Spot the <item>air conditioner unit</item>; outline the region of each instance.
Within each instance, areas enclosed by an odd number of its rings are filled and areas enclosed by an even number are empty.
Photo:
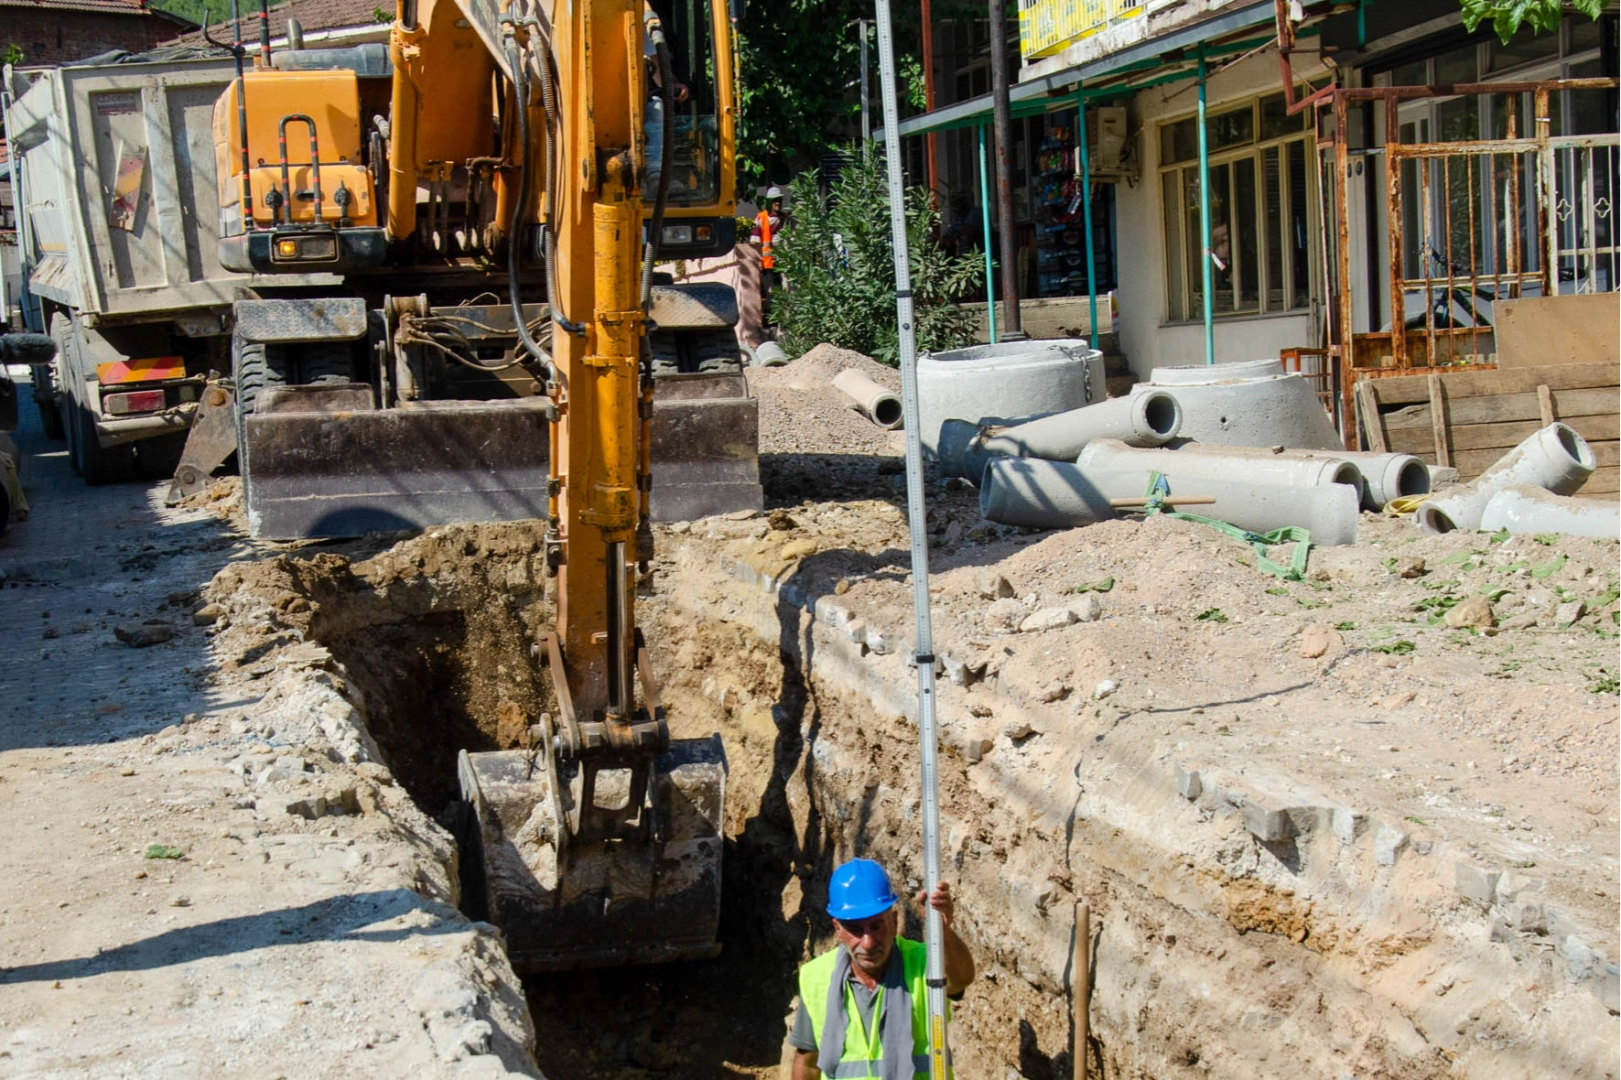
[[[1088,144],[1089,169],[1094,181],[1109,182],[1116,181],[1136,172],[1131,163],[1134,156],[1129,152],[1127,111],[1124,106],[1103,106],[1086,109]]]

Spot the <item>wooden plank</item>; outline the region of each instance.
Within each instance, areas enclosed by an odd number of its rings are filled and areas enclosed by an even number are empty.
[[[1356,414],[1366,431],[1369,442],[1369,449],[1374,452],[1387,453],[1386,437],[1379,408],[1377,395],[1374,389],[1372,380],[1361,380],[1354,384],[1354,398],[1356,406]]]
[[[1453,428],[1473,424],[1521,421],[1540,421],[1541,410],[1535,388],[1525,393],[1459,398],[1448,385],[1446,397],[1446,417]],[[1621,410],[1616,389],[1576,389],[1551,392],[1553,407],[1560,418],[1614,414]],[[1428,401],[1424,404],[1397,409],[1383,414],[1382,421],[1387,433],[1404,427],[1419,428],[1433,427]]]
[[[1454,453],[1469,450],[1497,448],[1505,452],[1533,434],[1543,426],[1536,420],[1453,427],[1450,434],[1450,442]],[[1568,417],[1561,421],[1570,426],[1590,442],[1621,438],[1621,415],[1613,412],[1606,415],[1583,417]],[[1404,426],[1390,430],[1387,440],[1389,452],[1434,454],[1433,437],[1428,426]]]
[[[1556,418],[1555,407],[1551,390],[1547,384],[1537,386],[1537,393],[1540,423],[1544,426],[1554,423]]]
[[[1506,300],[1493,303],[1499,369],[1521,369],[1529,367],[1600,362],[1621,363],[1621,306],[1612,292]]]
[[[1479,475],[1501,458],[1505,452],[1495,449],[1460,452],[1454,456],[1453,467],[1458,468],[1462,479],[1466,480]],[[1617,466],[1621,461],[1620,443],[1610,441],[1589,444],[1599,468]]]
[[[1453,465],[1448,435],[1448,428],[1446,399],[1440,375],[1430,374],[1428,378],[1429,409],[1431,417],[1436,459],[1437,464],[1444,467]]]
[[[1454,403],[1465,397],[1519,393],[1534,393],[1537,385],[1546,384],[1554,391],[1617,386],[1621,380],[1616,363],[1585,363],[1539,368],[1477,372],[1462,371],[1445,375],[1449,397]],[[1426,402],[1428,398],[1427,375],[1369,379],[1379,402],[1383,407]]]
[[[1586,497],[1602,497],[1615,499],[1621,491],[1621,468],[1607,467],[1596,470],[1575,494]]]

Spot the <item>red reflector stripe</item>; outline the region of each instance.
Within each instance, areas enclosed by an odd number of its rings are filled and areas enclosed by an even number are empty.
[[[152,357],[97,364],[97,380],[104,385],[132,382],[141,382],[185,378],[186,372],[183,359],[179,357]]]
[[[161,410],[165,405],[165,393],[161,390],[151,390],[103,395],[103,407],[105,412],[114,416]]]

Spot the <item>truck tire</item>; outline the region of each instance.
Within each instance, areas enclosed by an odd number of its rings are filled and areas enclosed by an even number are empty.
[[[94,412],[75,398],[71,400],[70,421],[74,426],[71,442],[71,454],[76,470],[87,484],[95,486],[129,479],[133,476],[135,461],[134,447],[128,445],[109,448],[100,447],[96,433]]]
[[[298,385],[346,384],[354,381],[354,359],[351,343],[343,341],[307,342],[298,348]]]
[[[69,448],[69,459],[73,470],[91,486],[129,479],[134,471],[134,450],[129,445],[103,449],[97,441],[94,412],[82,401],[80,341],[71,319],[62,313],[52,319],[51,334],[58,344],[58,383],[64,388],[58,400]]]
[[[58,403],[54,401],[36,400],[36,404],[43,433],[48,441],[63,441],[66,437],[66,430]]]

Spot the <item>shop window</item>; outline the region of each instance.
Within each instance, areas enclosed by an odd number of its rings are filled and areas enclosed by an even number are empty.
[[[1309,195],[1308,130],[1303,113],[1290,118],[1280,93],[1209,117],[1210,183],[1208,198],[1211,230],[1208,255],[1203,243],[1196,118],[1186,118],[1161,126],[1161,172],[1168,320],[1177,321],[1199,319],[1203,312],[1205,259],[1209,257],[1212,273],[1212,310],[1219,315],[1263,314],[1304,309],[1311,300]]]

